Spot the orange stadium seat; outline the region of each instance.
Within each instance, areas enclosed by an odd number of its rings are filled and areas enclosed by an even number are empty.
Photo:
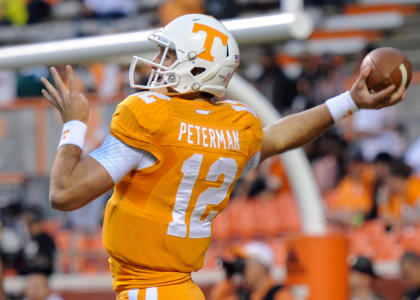
[[[58,219],[50,219],[42,222],[42,230],[43,230],[54,238],[55,241],[60,230],[60,223]]]
[[[414,252],[420,254],[420,230],[415,228],[410,227],[404,229],[400,232],[399,241],[399,242],[404,250]]]
[[[344,10],[344,14],[366,14],[379,13],[394,12],[398,12],[406,16],[413,15],[419,12],[415,5],[384,4],[372,5],[352,4],[347,6]]]
[[[236,199],[230,204],[229,211],[229,218],[231,222],[231,231],[233,237],[250,238],[255,237],[258,232],[258,227],[257,220],[255,217],[255,201],[249,199],[239,198],[241,199]]]
[[[392,233],[386,233],[388,234],[382,236],[380,240],[374,243],[376,245],[375,250],[375,260],[378,261],[395,261],[400,259],[402,255],[403,251],[402,247],[398,243],[396,234]]]
[[[275,265],[278,266],[284,266],[286,261],[287,255],[286,245],[285,244],[284,239],[280,238],[271,238],[273,239],[268,239],[265,241],[272,249],[275,255]]]
[[[231,221],[230,216],[227,210],[225,210],[225,211],[221,213],[216,217],[212,223],[212,235],[214,240],[224,242],[222,241],[227,241],[231,236],[232,235],[230,230],[231,226]]]
[[[383,36],[382,32],[378,31],[368,30],[349,30],[331,31],[327,30],[317,29],[311,34],[310,39],[327,39],[350,38],[363,38],[367,40],[372,42],[380,40]]]
[[[353,255],[360,256],[365,256],[370,258],[374,258],[375,256],[375,250],[373,246],[371,245],[370,241],[369,236],[361,231],[352,231],[349,236],[350,240],[350,246],[349,253]]]

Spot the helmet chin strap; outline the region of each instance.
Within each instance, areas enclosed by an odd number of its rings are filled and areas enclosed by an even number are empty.
[[[191,89],[194,91],[199,91],[202,86],[203,83],[209,80],[215,76],[218,73],[222,66],[221,63],[218,63],[206,74],[199,79],[194,83],[191,85]]]

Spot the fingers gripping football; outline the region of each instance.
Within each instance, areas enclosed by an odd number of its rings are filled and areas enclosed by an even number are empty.
[[[352,87],[350,92],[352,98],[356,104],[360,108],[375,109],[379,109],[384,107],[393,105],[403,100],[406,95],[406,91],[405,86],[400,86],[397,91],[395,85],[391,85],[377,92],[373,91],[374,90],[369,91],[367,86],[366,81],[371,71],[371,67],[368,66],[363,69],[355,82]]]
[[[66,73],[68,81],[68,89],[55,67],[50,68],[54,83],[54,85],[49,82],[46,78],[40,78],[45,87],[42,92],[45,97],[57,110],[59,112],[64,123],[73,120],[78,120],[87,123],[89,114],[89,104],[84,94],[78,92],[74,84],[75,80],[73,69],[70,65],[66,65]]]

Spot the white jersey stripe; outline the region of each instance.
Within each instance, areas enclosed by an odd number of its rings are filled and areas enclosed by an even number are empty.
[[[146,293],[145,300],[158,300],[158,298],[157,287],[151,287],[146,289]]]
[[[129,290],[128,295],[129,300],[138,300],[138,295],[139,289],[132,289],[134,290]]]

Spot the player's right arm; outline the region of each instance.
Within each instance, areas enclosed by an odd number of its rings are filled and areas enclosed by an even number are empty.
[[[89,156],[82,158],[82,151],[80,147],[70,144],[59,147],[52,168],[50,182],[50,202],[52,207],[61,210],[67,211],[76,209],[83,206],[100,195],[111,189],[114,185],[112,178],[105,168],[97,161]],[[67,65],[67,74],[69,82],[69,90],[64,84],[56,69],[51,68],[56,88],[44,78],[41,79],[47,90],[43,90],[44,95],[60,114],[64,123],[74,120],[80,121],[86,124],[88,119],[89,111],[89,105],[87,100],[83,94],[76,92],[74,85],[74,75],[71,67]]]

